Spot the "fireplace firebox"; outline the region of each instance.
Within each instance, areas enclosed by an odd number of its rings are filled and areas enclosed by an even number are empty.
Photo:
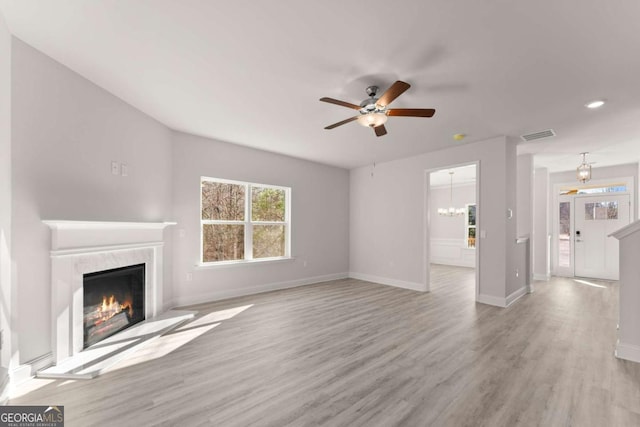
[[[145,319],[144,299],[145,279],[145,263],[86,274],[83,275],[83,290],[84,348],[86,348]]]

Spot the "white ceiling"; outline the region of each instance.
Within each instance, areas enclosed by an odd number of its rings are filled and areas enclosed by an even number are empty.
[[[573,0],[546,0],[532,1],[490,0],[477,1],[421,0],[394,2],[388,0],[303,2],[298,0],[253,1],[157,0],[0,0],[0,10],[13,34],[173,129],[348,168],[408,156],[500,135],[514,136],[550,128],[558,134],[552,139],[518,145],[518,153],[534,153],[536,166],[548,166],[552,172],[576,168],[581,151],[593,152],[588,158],[599,166],[635,162],[640,158],[640,39],[637,35],[640,1]],[[413,85],[391,107],[437,108],[434,118],[391,117],[386,126],[389,134],[379,138],[355,122],[328,131],[322,127],[352,116],[353,110],[317,101],[323,95],[357,103],[366,98],[365,87],[376,83],[383,89],[399,78]],[[600,110],[587,110],[583,104],[598,97],[609,100]],[[462,143],[451,139],[456,132],[469,135]]]

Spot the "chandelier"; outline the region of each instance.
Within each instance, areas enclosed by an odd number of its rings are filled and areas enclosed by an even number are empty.
[[[586,155],[589,152],[584,152],[579,154],[583,155],[582,156],[582,162],[577,168],[577,180],[582,183],[585,183],[591,179],[591,165],[586,162]]]
[[[456,216],[460,216],[465,214],[465,208],[457,208],[453,207],[453,199],[452,195],[453,189],[453,177],[454,171],[449,171],[450,177],[450,207],[446,208],[438,208],[438,214],[444,216],[449,216],[451,217]]]

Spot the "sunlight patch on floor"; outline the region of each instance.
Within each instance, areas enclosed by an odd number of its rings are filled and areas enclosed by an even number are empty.
[[[577,279],[573,279],[574,282],[585,285],[598,288],[605,288],[606,290],[606,286],[601,285],[593,283],[588,281]]]

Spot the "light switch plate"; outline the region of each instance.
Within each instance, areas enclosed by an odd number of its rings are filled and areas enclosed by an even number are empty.
[[[114,175],[119,175],[120,173],[120,168],[118,162],[114,161],[112,161],[111,164],[111,173]]]

